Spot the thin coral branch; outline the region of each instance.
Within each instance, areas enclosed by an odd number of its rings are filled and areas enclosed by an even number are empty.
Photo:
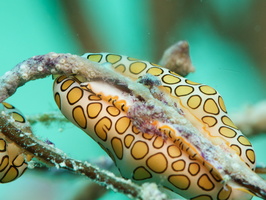
[[[36,115],[27,116],[27,119],[30,124],[33,125],[37,123],[41,123],[45,125],[46,126],[50,126],[53,122],[60,123],[69,123],[70,121],[65,118],[61,113],[57,112],[46,112],[48,113],[44,113]]]
[[[83,1],[79,1],[79,0],[75,1],[69,0],[61,0],[60,2],[65,12],[64,12],[68,22],[72,29],[72,30],[76,37],[79,41],[79,43],[84,50],[88,50],[89,49],[97,52],[99,49],[99,43],[96,42],[96,38],[94,38],[91,27],[94,25],[90,26],[88,24],[88,19],[86,15],[85,16],[86,11],[83,8]]]
[[[103,196],[107,191],[104,187],[95,183],[89,183],[84,186],[83,187],[73,198],[73,200],[96,200]]]
[[[115,191],[123,193],[127,195],[132,198],[136,198],[143,199],[142,195],[146,192],[141,187],[137,185],[132,183],[130,180],[126,180],[122,178],[116,177],[110,172],[104,171],[92,166],[88,163],[75,160],[69,157],[63,153],[59,150],[43,142],[35,137],[31,134],[25,133],[13,126],[8,117],[10,116],[1,115],[0,118],[0,124],[1,132],[8,138],[13,141],[16,141],[16,144],[31,154],[33,154],[36,158],[49,165],[54,166],[58,168],[66,169],[73,172],[84,175],[92,179],[98,183],[106,187]],[[165,195],[161,194],[163,198],[160,199],[165,199]]]
[[[166,50],[165,51],[162,58],[161,57],[160,65],[161,65],[183,76],[185,76],[189,74],[190,72],[194,72],[195,70],[194,66],[192,65],[189,53],[189,46],[187,42],[185,41],[180,41],[171,46]]]
[[[245,135],[250,136],[255,135],[261,133],[266,133],[266,101],[262,101],[256,104],[257,105],[248,106],[242,111],[238,113],[233,114],[232,117],[234,121],[234,122],[237,126]]]
[[[266,168],[264,167],[256,167],[256,168],[255,172],[259,174],[266,174]]]

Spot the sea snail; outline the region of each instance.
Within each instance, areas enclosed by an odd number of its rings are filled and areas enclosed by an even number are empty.
[[[5,137],[5,136],[0,130],[0,183],[5,183],[13,181],[18,178],[24,173],[27,168],[28,164],[27,164],[32,158],[33,157],[25,152],[20,148],[12,141]],[[14,125],[18,128],[24,132],[31,133],[31,130],[29,125],[25,118],[20,111],[10,104],[4,102],[0,104],[0,112],[3,112],[12,116],[10,117],[14,120],[13,125]]]
[[[134,96],[128,88],[120,84],[111,83],[100,79],[91,80],[84,83],[79,76],[63,76],[58,76],[54,83],[54,96],[56,103],[61,111],[67,118],[93,138],[109,155],[114,161],[122,176],[139,183],[148,182],[155,182],[186,198],[195,200],[234,199],[250,200],[253,196],[233,184],[225,183],[216,169],[210,165],[197,153],[197,149],[183,138],[178,136],[178,128],[170,124],[161,116],[153,118],[148,114],[156,108],[151,105],[146,105],[142,98]],[[237,128],[229,118],[222,98],[216,90],[209,86],[193,82],[167,69],[152,63],[135,59],[130,57],[106,53],[88,53],[82,55],[91,61],[99,63],[111,63],[114,70],[126,77],[150,87],[157,84],[160,90],[175,101],[178,109],[188,119],[203,133],[215,138],[220,138],[226,142],[230,151],[234,151],[253,171],[255,167],[255,154],[250,142]],[[139,116],[140,120],[135,124],[136,118],[132,118],[130,113],[135,111],[144,114]],[[142,79],[148,74],[157,77],[158,82],[149,83],[150,79]],[[150,122],[150,128],[142,129],[143,126]],[[140,105],[139,110],[136,110],[136,104]],[[148,130],[145,133],[139,130]],[[156,121],[152,119],[162,119]]]

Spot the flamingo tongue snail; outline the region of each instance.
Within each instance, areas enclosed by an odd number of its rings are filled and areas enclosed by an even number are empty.
[[[255,167],[255,154],[250,142],[237,128],[229,118],[222,98],[216,90],[209,86],[193,82],[171,71],[155,64],[120,55],[105,53],[87,53],[82,56],[97,63],[111,63],[113,70],[138,84],[144,85],[146,89],[143,93],[149,94],[154,98],[148,100],[140,95],[135,95],[128,86],[111,77],[107,79],[93,79],[88,82],[84,82],[82,77],[74,75],[68,76],[63,75],[56,78],[54,82],[54,98],[60,110],[67,118],[93,138],[111,157],[120,171],[122,176],[139,183],[148,182],[155,182],[184,197],[195,200],[230,199],[238,199],[247,200],[253,198],[249,192],[232,181],[226,182],[216,168],[208,162],[208,157],[202,153],[198,146],[189,142],[192,136],[184,134],[187,130],[182,125],[174,123],[174,119],[168,118],[165,113],[173,110],[184,117],[209,140],[218,145],[225,144],[224,151],[237,154],[240,158],[253,171]]]
[[[25,171],[26,170],[28,165],[27,162],[29,162],[32,158],[33,157],[22,150],[12,141],[5,137],[5,136],[0,130],[0,183],[5,183],[10,182],[16,179],[22,175]],[[13,124],[21,130],[25,131],[23,132],[31,133],[31,130],[29,125],[25,118],[20,111],[13,106],[5,102],[4,102],[0,104],[0,111],[10,115],[14,122]]]

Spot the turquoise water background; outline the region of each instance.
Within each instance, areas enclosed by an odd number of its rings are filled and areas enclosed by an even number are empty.
[[[193,64],[196,68],[196,72],[188,75],[190,80],[207,84],[217,89],[224,98],[229,114],[242,110],[246,105],[253,104],[265,99],[266,95],[263,69],[262,62],[258,63],[250,53],[242,44],[228,37],[228,30],[218,32],[210,19],[212,15],[208,15],[204,12],[215,13],[224,25],[235,18],[240,18],[244,21],[235,21],[236,27],[250,19],[249,12],[251,1],[243,1],[239,3],[228,1],[190,1],[198,5],[184,6],[185,0],[176,1],[185,8],[181,13],[176,12],[160,12],[160,8],[155,8],[159,0],[153,1],[112,0],[78,1],[82,6],[82,10],[74,10],[72,14],[63,6],[71,1],[57,0],[11,0],[0,2],[0,76],[18,63],[30,57],[51,52],[76,54],[81,55],[86,52],[112,52],[151,61],[157,63],[165,48],[180,40],[187,40],[190,45],[190,51]],[[21,178],[11,183],[0,185],[0,199],[10,200],[17,199],[24,200],[29,199],[50,200],[72,200],[75,194],[85,183],[87,179],[46,173],[39,175],[32,170],[28,170]],[[70,124],[62,125],[54,124],[50,127],[46,127],[40,124],[33,126],[34,133],[44,139],[48,139],[55,143],[56,147],[61,149],[71,156],[78,159],[95,159],[106,154],[85,134],[77,128]],[[16,93],[6,101],[16,106],[26,115],[33,115],[58,110],[54,102],[52,94],[52,77],[30,82],[18,89]],[[265,145],[266,139],[264,135],[260,135],[251,139],[256,152],[258,163],[266,163],[265,152]],[[88,38],[81,33],[75,31],[70,20],[81,13],[84,17]],[[111,192],[100,199],[129,199],[122,195]],[[254,29],[254,38],[256,32],[265,31],[260,24],[250,23],[248,29]],[[165,6],[174,9],[179,4],[173,1],[165,1]],[[174,26],[166,26],[170,21]],[[74,25],[78,25],[79,21],[75,21]],[[231,26],[223,26],[230,30]]]

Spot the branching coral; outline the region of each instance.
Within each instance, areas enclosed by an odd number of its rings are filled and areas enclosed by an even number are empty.
[[[265,116],[266,110],[266,102],[264,101],[262,101],[256,104],[257,105],[248,106],[242,111],[233,115],[232,116],[235,122],[235,123],[243,132],[244,133],[249,136],[255,135],[257,134],[266,132],[266,114]]]
[[[164,53],[162,58],[160,62],[159,63],[160,65],[165,67],[183,76],[185,76],[189,73],[192,72],[196,71],[195,70],[191,62],[189,54],[189,46],[187,42],[185,41],[181,41],[177,43],[168,48]]]
[[[254,162],[249,153],[246,160],[245,155],[240,158],[237,153],[228,147],[228,141],[206,134],[210,130],[206,128],[210,121],[204,121],[203,133],[199,127],[196,119],[190,114],[182,104],[169,94],[169,91],[162,87],[158,81],[152,77],[143,77],[139,80],[135,81],[115,71],[110,63],[106,62],[101,64],[81,57],[69,54],[62,54],[50,53],[45,55],[33,57],[19,64],[13,69],[0,78],[0,103],[12,95],[18,87],[31,80],[42,78],[51,74],[64,74],[63,78],[56,79],[55,90],[55,99],[63,114],[68,115],[64,110],[67,104],[63,98],[65,94],[58,95],[59,89],[56,87],[64,88],[63,84],[69,81],[78,85],[81,89],[77,90],[93,96],[94,100],[98,98],[102,99],[106,98],[113,107],[111,113],[123,111],[127,113],[126,119],[123,115],[123,124],[127,124],[127,120],[132,119],[132,125],[145,132],[143,136],[147,141],[152,133],[158,136],[155,147],[148,147],[155,150],[162,135],[165,143],[161,142],[161,146],[166,145],[168,150],[172,146],[179,146],[193,162],[202,165],[206,173],[217,173],[215,178],[220,180],[214,187],[221,187],[219,194],[228,192],[229,188],[245,188],[257,195],[266,198],[266,183],[249,168],[246,163],[251,167]],[[64,153],[57,150],[45,143],[40,141],[31,134],[27,134],[13,126],[6,115],[2,115],[0,119],[1,130],[4,135],[26,151],[33,155],[43,162],[78,173],[83,174],[112,189],[127,194],[133,198],[148,199],[166,199],[165,195],[160,193],[153,185],[143,184],[143,188],[123,179],[115,177],[109,173],[98,170],[87,163],[68,158]],[[167,52],[162,62],[166,67],[169,63],[171,69],[177,69],[174,65],[182,66],[178,70],[185,74],[192,70],[186,42],[178,43]],[[166,69],[164,77],[168,77],[167,83],[172,84],[181,80],[198,88],[206,93],[219,96],[213,88],[183,79],[174,73],[169,74]],[[97,91],[97,83],[92,90],[91,85],[96,80],[102,80],[101,84],[108,89],[112,88],[128,101],[122,101],[116,97],[107,96]],[[181,180],[187,181],[189,179],[175,179],[181,175],[169,176],[168,181],[177,188],[185,189]],[[80,113],[76,106],[73,110],[73,123],[85,129],[85,118],[75,117],[75,112]],[[95,126],[95,131],[101,139],[105,141],[106,131],[111,129],[106,125],[101,127]],[[141,67],[130,69],[135,73],[140,70],[143,63],[150,66],[154,74],[163,69],[147,62],[141,62]],[[161,172],[161,168],[153,165],[152,155],[147,162],[152,171],[157,173]],[[198,186],[210,190],[212,182],[207,186],[201,183],[207,176],[204,172],[198,182]],[[223,117],[223,124],[234,126],[228,117]],[[113,147],[115,156],[121,157],[121,152],[119,148]],[[111,55],[110,60],[111,64],[115,60],[127,58]],[[89,54],[85,56],[93,56],[92,60],[97,59],[100,54]],[[71,105],[75,103],[82,98],[69,99]],[[92,115],[88,109],[88,116],[99,115],[95,110]],[[249,145],[246,139],[240,135],[241,141]],[[115,139],[115,143],[119,146],[121,139]],[[123,69],[123,65],[117,65],[118,71]],[[179,94],[185,91],[177,89],[174,90]],[[132,154],[137,157],[142,154],[138,152]],[[225,109],[219,98],[221,109]],[[143,137],[139,133],[136,133],[135,137]],[[63,91],[67,90],[71,91],[68,86]],[[121,166],[119,162],[115,159],[118,166]],[[162,182],[165,186],[169,187],[167,183]],[[109,149],[103,146],[108,153]],[[194,102],[190,107],[196,106]],[[181,51],[183,56],[178,56]],[[135,60],[129,57],[129,61]],[[215,103],[211,102],[212,108]],[[252,149],[247,149],[248,153]],[[152,186],[152,191],[148,189]],[[138,142],[137,145],[143,144]],[[213,112],[205,108],[209,112]]]

